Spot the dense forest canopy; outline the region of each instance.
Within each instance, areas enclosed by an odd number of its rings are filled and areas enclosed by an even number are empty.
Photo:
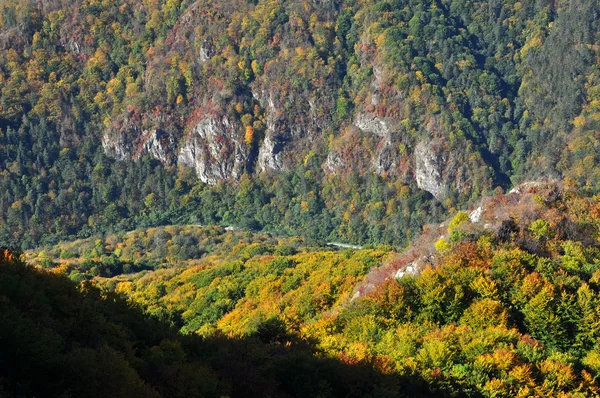
[[[41,1],[1,0],[0,9],[0,240],[13,246],[30,247],[63,239],[165,224],[217,224],[303,236],[316,241],[339,239],[347,242],[402,245],[415,237],[425,223],[438,220],[474,199],[528,179],[569,177],[589,192],[599,191],[598,145],[599,95],[597,0],[480,1],[462,0],[193,1],[189,0],[107,1],[85,0]]]
[[[98,289],[90,283],[78,285],[61,275],[37,270],[24,264],[12,253],[3,249],[0,256],[0,394],[4,397],[46,396],[127,397],[224,397],[359,396],[396,396],[412,393],[425,394],[430,390],[420,379],[382,373],[368,364],[348,363],[325,355],[315,345],[287,332],[277,321],[264,322],[253,335],[242,338],[229,338],[221,334],[203,338],[196,336],[182,336],[169,324],[144,314],[143,308],[127,302],[123,296]]]
[[[511,396],[598,396],[600,371],[600,0],[0,0],[0,396],[290,397]],[[362,245],[342,250],[331,241]]]
[[[40,355],[74,361],[98,357],[97,372],[121,351],[119,364],[130,376],[110,389],[146,388],[168,396],[189,386],[189,395],[276,396],[459,396],[514,397],[597,396],[600,373],[600,196],[583,197],[571,186],[563,189],[554,184],[528,184],[511,194],[495,196],[484,202],[476,218],[461,212],[428,233],[411,249],[419,253],[416,259],[408,252],[396,253],[388,247],[338,251],[311,246],[303,239],[279,239],[260,234],[228,232],[218,227],[162,227],[67,243],[25,254],[37,268],[0,264],[6,284],[0,284],[0,303],[23,313],[18,322],[50,325],[65,343],[52,345]],[[86,391],[78,382],[85,376],[94,381],[95,369],[88,375],[61,376],[67,381],[60,385],[46,378],[30,379],[49,384],[22,384],[15,390],[14,373],[0,383],[7,391],[33,391],[43,385],[68,391]],[[18,340],[29,350],[39,350],[35,327],[15,329],[30,331]],[[112,322],[96,331],[93,323],[84,330],[94,331],[89,339],[75,328],[100,316]],[[38,320],[26,308],[54,308]],[[184,384],[168,378],[174,371],[191,378]],[[147,334],[147,322],[163,326]],[[79,305],[93,312],[82,320]],[[122,312],[126,296],[133,313]],[[76,282],[85,281],[78,292],[66,275]],[[111,339],[125,333],[126,343]]]

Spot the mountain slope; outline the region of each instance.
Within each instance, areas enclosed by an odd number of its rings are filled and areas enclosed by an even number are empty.
[[[253,239],[222,235],[224,250],[214,249],[212,253],[178,261],[165,268],[94,279],[107,290],[123,293],[153,316],[170,322],[185,334],[208,336],[225,334],[242,338],[259,334],[276,345],[293,336],[314,343],[318,352],[348,364],[363,364],[389,376],[405,378],[426,387],[425,393],[446,396],[553,396],[575,394],[594,397],[598,392],[600,326],[597,321],[600,304],[600,197],[584,197],[567,185],[553,184],[524,184],[511,193],[488,198],[471,215],[459,213],[446,223],[430,227],[410,251],[398,254],[385,247],[355,251],[314,250],[292,242],[275,244],[258,236]],[[143,249],[165,235],[161,229],[129,235],[121,241],[110,236],[105,249],[124,262],[138,250],[145,252],[140,261],[161,256],[156,249],[147,252]],[[57,260],[56,272],[85,272],[87,266],[71,259]],[[170,249],[187,231],[169,227]],[[215,243],[207,238],[188,247],[204,248]],[[47,251],[45,256],[67,251],[71,244]],[[91,244],[81,254],[92,257]],[[91,261],[111,263],[108,256]]]
[[[419,379],[381,373],[367,363],[349,363],[325,356],[312,344],[288,333],[276,322],[265,322],[254,335],[241,338],[182,336],[167,324],[143,314],[139,307],[126,302],[122,296],[101,290],[91,284],[77,285],[63,276],[35,269],[25,265],[10,252],[3,250],[0,254],[0,311],[2,322],[0,328],[0,394],[4,397],[41,396],[132,397],[225,397],[356,396],[403,396],[428,394],[428,386]]]
[[[568,176],[594,192],[598,192],[597,81],[598,48],[596,0],[516,2],[454,0],[426,1],[221,1],[107,2],[72,0],[54,3],[3,0],[2,9],[0,72],[0,145],[3,151],[0,207],[6,240],[23,241],[29,246],[52,233],[62,237],[108,230],[125,217],[120,228],[190,219],[190,209],[175,199],[203,186],[207,196],[223,196],[223,189],[204,187],[252,176],[256,209],[241,215],[231,211],[231,198],[224,199],[211,217],[197,216],[197,222],[232,222],[275,231],[286,229],[321,240],[330,236],[356,242],[404,243],[424,223],[483,194],[528,178]],[[296,221],[306,212],[319,226]],[[211,204],[204,198],[195,211]],[[245,188],[232,188],[233,198]]]

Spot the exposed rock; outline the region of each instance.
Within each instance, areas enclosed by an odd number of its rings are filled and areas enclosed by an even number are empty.
[[[328,154],[325,164],[325,170],[330,173],[334,174],[342,170],[344,163],[339,153],[335,151],[330,151]]]
[[[324,128],[330,126],[327,118],[319,117],[323,112],[319,99],[312,99],[307,95],[301,92],[281,92],[264,82],[256,82],[252,89],[252,97],[258,101],[265,110],[266,122],[265,136],[259,146],[256,161],[256,172],[263,172],[269,170],[280,171],[292,168],[296,165],[299,159],[297,154],[306,152],[320,136],[319,132]],[[290,104],[302,103],[293,107],[294,111],[288,111],[283,108],[285,103]],[[308,107],[304,106],[308,102]]]
[[[448,194],[448,183],[443,173],[447,162],[446,158],[447,156],[436,152],[433,147],[433,142],[420,142],[415,149],[415,174],[418,187],[431,193],[436,199],[441,200],[445,199]]]
[[[257,162],[258,170],[262,172],[269,170],[280,171],[284,169],[281,157],[281,145],[273,138],[271,130],[268,129],[265,137],[260,147]]]
[[[383,66],[382,66],[375,64],[373,66],[373,74],[375,79],[372,84],[372,85],[375,90],[379,89],[383,83],[384,79],[384,70]]]
[[[125,160],[131,156],[131,150],[130,145],[125,138],[124,134],[113,133],[106,131],[101,139],[104,152],[107,156],[114,158],[118,160]]]
[[[213,55],[214,51],[209,43],[199,48],[198,59],[200,63],[204,63],[210,60]]]
[[[362,113],[357,116],[355,120],[354,125],[360,129],[365,132],[371,133],[383,138],[389,141],[391,138],[391,130],[387,122],[375,115],[364,113]]]
[[[230,178],[239,178],[243,173],[248,156],[248,152],[240,138],[236,138],[239,134],[237,126],[233,126],[226,116],[220,120],[213,116],[203,118],[197,123],[190,135],[185,141],[179,153],[178,162],[194,168],[200,180],[208,184],[215,184],[220,180]]]
[[[416,264],[415,263],[411,263],[405,267],[398,270],[394,276],[396,279],[400,279],[407,275],[411,275],[413,276],[418,274],[418,268]]]
[[[544,182],[538,181],[528,181],[530,182],[525,182],[512,188],[509,192],[509,194],[520,194],[532,188],[536,188],[542,186]]]
[[[257,161],[257,170],[263,172],[267,170],[280,171],[284,169],[282,157],[282,145],[276,137],[278,136],[278,130],[276,121],[278,113],[276,109],[272,94],[269,93],[266,107],[267,115],[267,123],[265,137],[260,146]],[[260,95],[257,93],[253,93],[253,96],[257,99],[268,97],[263,91]]]
[[[158,160],[163,163],[169,163],[174,159],[173,150],[175,147],[175,140],[172,134],[158,128],[154,128],[141,131],[142,120],[135,118],[126,118],[116,122],[103,132],[102,143],[105,154],[118,160],[122,160],[131,159],[137,161],[144,156],[148,155]],[[155,122],[154,124],[160,124],[158,120],[148,121],[145,122]]]
[[[372,166],[376,173],[380,175],[387,173],[396,166],[396,159],[398,155],[393,149],[392,140],[392,129],[390,126],[390,122],[375,115],[367,113],[361,113],[355,118],[354,125],[364,132],[371,133],[381,138],[378,146],[378,150],[374,157],[373,156]]]
[[[386,173],[388,173],[396,167],[396,160],[399,155],[397,151],[394,151],[393,145],[389,142],[385,141],[381,147],[373,160],[373,165],[375,172],[379,175]]]
[[[174,146],[174,140],[172,136],[161,130],[154,129],[150,131],[144,131],[142,137],[143,142],[142,149],[136,156],[136,160],[142,157],[143,155],[148,154],[163,163],[169,163],[171,159],[171,150]]]
[[[483,208],[484,207],[480,206],[479,207],[470,213],[469,217],[471,222],[474,223],[479,222],[481,218],[481,216],[483,212]]]

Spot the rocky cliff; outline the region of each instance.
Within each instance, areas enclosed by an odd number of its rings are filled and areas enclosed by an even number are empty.
[[[17,126],[25,112],[58,125],[71,123],[70,114],[81,124],[98,126],[105,154],[120,160],[151,157],[162,163],[190,166],[207,185],[248,174],[291,172],[313,153],[322,166],[323,176],[354,173],[379,176],[429,193],[439,201],[465,200],[536,173],[570,174],[574,178],[600,181],[600,173],[581,173],[580,168],[593,168],[598,159],[595,149],[597,125],[596,106],[598,52],[595,15],[596,2],[577,0],[574,7],[547,1],[531,3],[443,2],[432,8],[416,1],[402,7],[382,0],[368,5],[345,1],[284,2],[273,0],[212,2],[205,0],[140,3],[121,0],[113,7],[72,0],[72,7],[42,2],[16,24],[22,11],[12,10],[3,22],[0,43],[6,53],[1,64],[2,107],[0,113],[4,125]],[[15,60],[29,69],[14,72]],[[570,54],[565,63],[555,54]],[[543,69],[546,80],[535,77]]]
[[[224,48],[209,31],[220,31],[235,23],[234,10],[225,8],[215,9],[212,19],[208,7],[198,2],[189,7],[179,18],[167,39],[169,45],[154,49],[153,57],[143,77],[142,86],[151,86],[161,71],[189,84],[187,101],[181,101],[176,115],[170,108],[158,107],[161,118],[175,121],[178,129],[165,133],[152,122],[148,128],[134,123],[114,124],[104,137],[103,144],[106,154],[119,159],[150,156],[164,163],[176,162],[194,169],[199,179],[208,184],[215,184],[222,179],[237,179],[245,172],[256,174],[294,169],[311,152],[321,154],[323,173],[328,174],[342,174],[357,170],[399,180],[430,193],[440,201],[451,195],[461,195],[461,187],[457,187],[456,170],[446,171],[446,167],[455,157],[448,146],[432,146],[426,120],[416,118],[404,91],[389,85],[394,74],[385,61],[385,55],[378,49],[370,32],[364,30],[354,50],[362,68],[362,78],[369,84],[353,99],[337,95],[337,83],[331,78],[332,68],[343,68],[342,62],[336,61],[328,65],[311,49],[313,39],[308,36],[293,35],[290,29],[302,19],[290,18],[296,12],[293,4],[284,9],[289,19],[282,19],[277,26],[271,25],[271,54],[255,55],[252,62]],[[327,24],[335,16],[328,11],[319,13],[330,6],[314,4],[310,6],[319,23]],[[235,62],[239,68],[229,84],[223,68],[223,62]],[[449,126],[439,124],[434,134],[444,138],[449,132]],[[245,9],[254,17],[258,9],[239,4],[240,9]],[[466,169],[464,181],[475,179]],[[147,114],[142,113],[141,119],[148,119]]]
[[[240,133],[227,117],[219,119],[215,117],[207,117],[199,121],[182,143],[178,157],[178,162],[187,166],[194,168],[199,178],[207,184],[216,184],[219,180],[231,178],[239,178],[243,172],[248,158],[248,151],[244,146]]]

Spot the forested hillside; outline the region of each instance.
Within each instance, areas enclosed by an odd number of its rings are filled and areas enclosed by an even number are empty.
[[[104,297],[118,302],[121,294],[153,321],[176,329],[185,336],[144,351],[158,340],[142,340],[140,349],[109,345],[112,350],[125,350],[125,358],[148,386],[160,392],[181,390],[168,378],[150,379],[147,366],[161,365],[156,372],[162,377],[192,359],[207,367],[202,377],[220,373],[224,384],[202,384],[206,396],[221,390],[236,396],[270,394],[278,396],[459,396],[514,397],[597,396],[600,371],[600,196],[590,197],[579,195],[572,185],[528,184],[509,194],[490,197],[473,214],[459,213],[438,227],[431,226],[412,249],[421,256],[407,261],[410,252],[396,253],[385,247],[337,251],[307,246],[300,238],[279,240],[263,235],[227,232],[218,228],[170,227],[138,231],[102,240],[68,243],[26,255],[39,269],[7,267],[9,271],[48,279],[57,278],[67,287],[66,274],[76,281],[94,277],[81,288],[88,296],[100,287]],[[30,303],[21,299],[47,287],[44,283],[26,291],[22,283],[9,283],[2,289],[12,292],[2,303]],[[231,364],[242,351],[247,351],[239,368]],[[259,389],[236,389],[240,379]],[[117,262],[136,265],[129,269],[112,267]],[[56,299],[37,300],[52,306]],[[131,355],[141,356],[141,362],[133,362]]]
[[[2,397],[54,396],[117,397],[210,397],[373,396],[405,396],[426,394],[430,389],[420,379],[382,373],[367,363],[350,363],[329,357],[311,343],[287,332],[276,322],[264,322],[253,335],[242,338],[229,338],[221,334],[203,338],[196,336],[182,336],[169,324],[147,316],[139,306],[127,302],[123,296],[100,290],[91,284],[76,285],[63,276],[34,269],[24,264],[10,252],[3,249],[0,256],[0,393]]]
[[[392,397],[405,396],[543,397],[600,396],[600,0],[0,0],[0,397],[40,397]]]
[[[404,244],[415,236],[426,222],[440,220],[473,199],[528,179],[569,177],[586,191],[600,191],[598,119],[600,103],[598,77],[598,0],[479,1],[459,0],[192,1],[188,0],[73,0],[51,1],[0,0],[0,242],[29,247],[64,239],[166,224],[218,224],[306,237],[313,240],[339,239],[355,243]]]

